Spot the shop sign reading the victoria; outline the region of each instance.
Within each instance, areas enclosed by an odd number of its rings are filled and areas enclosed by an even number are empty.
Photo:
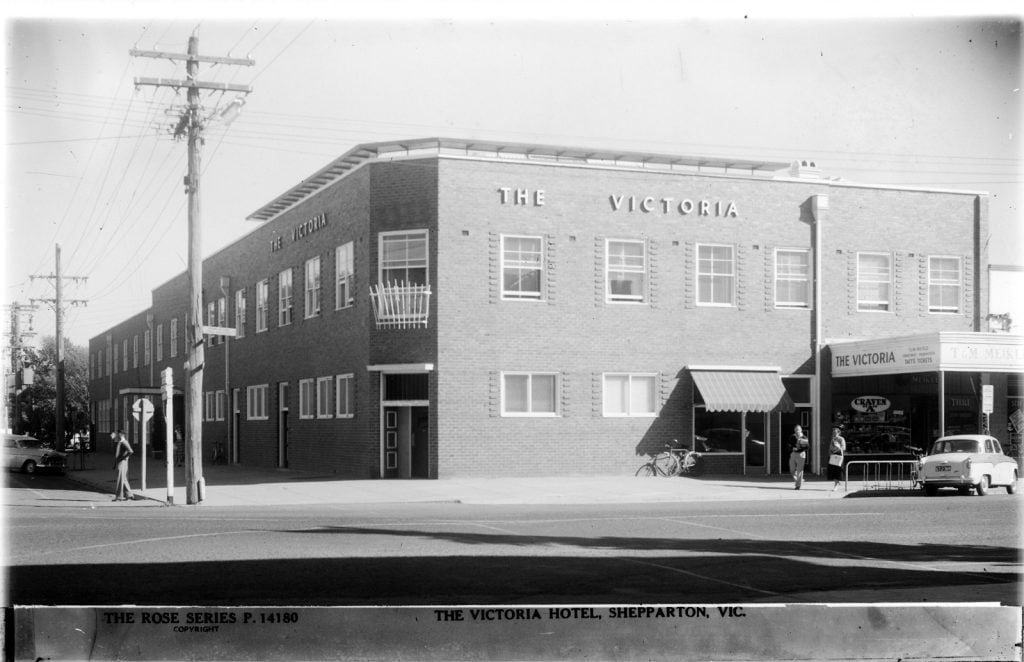
[[[832,344],[830,348],[832,356],[831,372],[834,377],[931,372],[943,370],[956,371],[1020,372],[1024,366],[1024,340],[1019,336],[985,333],[934,333],[906,337]]]
[[[303,239],[326,227],[327,223],[326,214],[322,212],[321,213],[307,220],[292,227],[290,234],[290,241],[293,242]],[[271,253],[283,249],[285,236],[278,234],[271,239]]]

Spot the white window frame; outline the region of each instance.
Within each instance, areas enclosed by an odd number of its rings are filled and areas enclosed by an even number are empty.
[[[336,248],[336,263],[335,294],[336,310],[351,307],[354,302],[353,288],[354,284],[354,243],[350,241]]]
[[[293,283],[293,268],[288,268],[280,272],[278,276],[278,283],[279,287],[278,298],[279,305],[278,310],[278,326],[282,327],[290,325],[293,320],[294,294]]]
[[[811,277],[811,254],[809,249],[793,248],[776,248],[774,252],[774,266],[773,293],[776,308],[787,309],[810,309],[811,288],[812,284]],[[780,269],[780,254],[796,254],[804,256],[806,272],[802,274],[790,272],[782,273]],[[805,285],[805,296],[803,300],[782,300],[779,295],[780,283],[801,283]]]
[[[267,397],[269,388],[268,383],[246,387],[247,407],[247,420],[268,420],[267,404]]]
[[[545,299],[543,295],[546,279],[546,269],[545,238],[541,235],[500,235],[500,278],[501,296],[502,300],[519,301],[541,301]],[[534,272],[538,274],[536,292],[529,290],[512,290],[506,289],[506,271],[519,272]],[[506,247],[506,243],[508,239],[537,241],[539,260],[536,264],[521,257],[525,254],[532,255],[523,251],[517,251],[518,258],[508,255]]]
[[[164,353],[164,326],[162,322],[156,326],[156,361],[158,362],[163,361]]]
[[[315,415],[316,395],[315,379],[309,379],[302,379],[298,381],[299,391],[299,419],[313,419]]]
[[[147,328],[144,333],[144,340],[143,359],[144,365],[150,365],[152,354],[152,331]]]
[[[223,390],[217,390],[215,393],[215,406],[216,410],[215,417],[216,421],[225,421],[226,397],[226,392]]]
[[[269,280],[265,279],[258,282],[256,286],[256,333],[266,332],[268,330],[269,314]]]
[[[236,289],[235,298],[235,327],[236,333],[235,340],[240,339],[245,337],[245,331],[247,311],[246,296],[246,288]]]
[[[608,238],[605,242],[605,297],[606,303],[628,303],[639,304],[646,303],[649,277],[648,272],[648,253],[646,240],[614,238]],[[612,244],[621,244],[640,245],[642,249],[642,266],[631,265],[620,262],[613,265]],[[640,285],[641,294],[613,294],[612,289],[612,274],[640,274],[642,279]],[[617,258],[621,260],[626,256],[620,253]]]
[[[507,371],[501,373],[500,379],[501,401],[501,417],[527,417],[552,418],[560,416],[560,405],[561,375],[556,372],[534,371]],[[522,377],[528,377],[526,402],[530,410],[522,412],[511,412],[507,410],[507,401],[506,397],[507,377]],[[553,392],[553,411],[544,411],[536,412],[532,410],[532,404],[533,382],[536,377],[554,377]]]
[[[354,383],[354,373],[348,373],[335,376],[335,416],[338,418],[353,418],[354,416],[352,396]]]
[[[657,418],[658,400],[658,373],[635,373],[611,372],[602,374],[602,408],[603,416],[608,417],[643,418]],[[609,379],[625,379],[625,392],[627,396],[626,410],[622,412],[618,411],[609,411],[609,392],[608,387]],[[633,385],[642,381],[650,383],[650,411],[634,411],[634,402]]]
[[[178,354],[178,318],[173,318],[170,323],[170,357],[175,358]]]
[[[216,405],[215,400],[216,395],[214,391],[206,391],[204,394],[203,421],[211,421],[215,420]]]
[[[697,306],[712,307],[735,307],[737,286],[737,266],[736,261],[737,257],[736,246],[728,244],[700,243],[696,245],[695,254],[696,263],[695,268],[696,279],[695,296]],[[730,253],[728,263],[731,267],[728,273],[716,272],[713,268],[709,271],[702,270],[702,262],[712,260],[712,264],[724,261],[709,257],[702,259],[701,250],[706,249],[717,249],[721,248],[728,249]],[[715,293],[719,290],[715,286],[716,279],[728,278],[728,302],[715,301]],[[708,282],[711,287],[710,292],[711,300],[705,301],[701,298],[701,282]]]
[[[879,313],[888,313],[892,311],[894,282],[893,273],[893,261],[891,253],[866,251],[856,253],[857,266],[856,295],[858,312]],[[886,280],[870,278],[862,272],[861,258],[870,256],[885,257],[888,267]],[[886,299],[869,299],[861,297],[861,284],[885,283],[888,287],[888,295]]]
[[[325,419],[334,418],[332,408],[334,404],[331,391],[334,379],[333,377],[328,376],[316,378],[316,417],[319,419]]]
[[[306,261],[304,269],[305,276],[304,281],[304,318],[308,319],[319,316],[321,311],[321,263],[320,256],[316,256]]]
[[[132,348],[132,368],[136,370],[139,366],[139,335],[135,334],[133,337]]]
[[[206,326],[211,327],[216,325],[216,302],[211,301],[207,303]],[[217,345],[217,337],[204,332],[204,338],[208,345]]]
[[[409,230],[384,232],[378,234],[378,283],[397,282],[401,285],[428,285],[430,281],[430,274],[429,231],[425,229],[413,229]],[[401,236],[418,239],[422,238],[424,246],[424,257],[422,261],[406,259],[407,260],[385,263],[384,257],[385,245]],[[413,282],[408,279],[408,272],[413,269],[418,270],[422,268],[424,272],[424,283]],[[406,277],[402,279],[393,278],[386,282],[384,275],[385,271],[397,271],[403,269],[406,273]]]
[[[960,256],[944,255],[928,256],[928,312],[932,314],[960,314],[963,310],[963,294],[964,290],[963,283],[963,260]],[[949,279],[933,277],[933,260],[955,260],[957,267],[957,277],[955,281]],[[955,288],[957,293],[955,307],[941,305],[941,293],[938,302],[933,299],[932,292],[932,287],[947,288]]]

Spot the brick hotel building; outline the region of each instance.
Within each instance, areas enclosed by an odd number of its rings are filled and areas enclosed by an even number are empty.
[[[811,432],[816,470],[833,420],[845,423],[852,456],[899,455],[907,444],[923,446],[942,432],[979,431],[984,426],[1017,451],[1024,337],[986,332],[987,199],[983,193],[856,184],[824,175],[812,162],[778,163],[443,139],[424,139],[360,145],[251,214],[256,229],[203,261],[204,324],[236,329],[236,337],[207,336],[204,368],[203,457],[219,442],[232,462],[263,467],[287,467],[347,478],[632,473],[647,455],[675,439],[703,449],[706,472],[755,475],[785,473],[784,440],[797,422]],[[94,430],[101,435],[121,426],[139,441],[131,404],[147,397],[157,406],[148,437],[160,449],[165,431],[159,387],[161,370],[173,367],[177,392],[173,416],[184,429],[183,372],[188,280],[185,273],[153,289],[151,308],[111,327],[89,343]]]

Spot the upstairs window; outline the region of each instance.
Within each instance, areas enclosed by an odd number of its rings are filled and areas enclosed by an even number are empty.
[[[775,306],[781,308],[808,308],[810,300],[810,263],[808,250],[794,249],[777,249],[775,253]]]
[[[697,304],[709,306],[733,306],[735,301],[735,277],[736,271],[734,247],[730,245],[697,245]]]
[[[386,284],[411,285],[428,285],[428,238],[427,231],[421,231],[380,233],[379,238],[379,282]]]
[[[928,263],[928,308],[931,313],[961,313],[962,290],[963,286],[962,260],[958,257],[931,256]]]
[[[321,290],[320,257],[318,256],[305,261],[305,285],[304,314],[307,319],[313,317],[319,316],[321,308]]]
[[[157,325],[156,338],[156,361],[163,361],[164,353],[164,326],[162,323]]]
[[[178,352],[178,318],[172,318],[170,325],[170,357],[173,358],[177,356]]]
[[[606,300],[610,302],[624,302],[643,303],[645,298],[646,274],[647,270],[645,242],[632,240],[607,240],[606,245]]]
[[[206,327],[212,327],[216,325],[216,302],[210,302],[207,304]],[[204,337],[209,345],[215,345],[217,342],[217,337],[210,334],[204,330]]]
[[[350,307],[354,301],[353,289],[354,265],[353,242],[348,242],[336,248],[336,309]]]
[[[268,280],[265,279],[257,283],[256,290],[256,333],[267,331],[269,314],[268,310],[269,288]]]
[[[528,299],[537,300],[541,299],[544,255],[543,250],[543,238],[532,236],[501,236],[501,247],[502,299]]]
[[[236,339],[240,339],[245,337],[246,314],[246,290],[243,288],[236,291],[235,300],[236,300],[235,313],[236,313],[235,320]]]
[[[882,312],[891,310],[892,300],[892,275],[891,256],[887,253],[857,253],[857,301],[858,311],[872,312]]]
[[[280,327],[290,325],[292,321],[293,303],[292,272],[290,268],[279,273],[279,318],[278,323]]]

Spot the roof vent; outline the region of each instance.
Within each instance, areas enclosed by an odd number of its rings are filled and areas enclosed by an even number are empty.
[[[823,179],[827,177],[817,166],[815,161],[806,159],[800,159],[791,163],[790,170],[791,177],[814,179]]]

